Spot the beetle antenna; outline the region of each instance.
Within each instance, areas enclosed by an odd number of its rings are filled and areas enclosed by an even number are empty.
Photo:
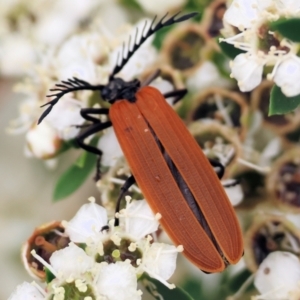
[[[41,106],[42,107],[48,106],[46,110],[43,112],[38,121],[39,125],[45,117],[49,114],[54,106],[59,100],[61,97],[70,92],[82,90],[101,90],[105,86],[103,85],[92,85],[86,81],[76,78],[78,77],[74,77],[65,81],[61,81],[61,83],[55,84],[55,88],[49,90],[55,93],[50,94],[45,97],[54,97],[54,99]]]
[[[176,19],[175,18],[181,13],[179,12],[174,15],[168,19],[166,21],[165,19],[168,14],[168,13],[162,17],[158,23],[154,26],[154,23],[157,17],[155,16],[147,30],[146,28],[147,22],[145,22],[140,39],[138,41],[138,33],[137,35],[138,29],[136,32],[133,46],[130,50],[130,43],[126,54],[125,56],[122,50],[122,55],[120,63],[117,60],[117,63],[112,72],[109,78],[110,82],[112,80],[117,73],[121,71],[131,57],[150,36],[155,33],[159,30],[164,27],[170,26],[170,25],[184,21],[188,19],[192,18],[198,14],[197,12],[189,13],[182,16]]]

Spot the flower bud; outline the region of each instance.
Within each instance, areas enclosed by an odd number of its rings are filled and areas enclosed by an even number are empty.
[[[42,159],[47,159],[55,157],[59,152],[59,151],[62,146],[62,141],[59,137],[57,131],[52,127],[45,121],[38,125],[35,123],[27,133],[26,137],[28,154],[37,158]]]

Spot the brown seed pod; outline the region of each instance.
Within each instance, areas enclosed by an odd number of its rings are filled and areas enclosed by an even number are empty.
[[[230,172],[228,172],[228,177],[236,179],[240,182],[245,199],[249,198],[252,201],[247,204],[252,205],[256,204],[254,200],[261,202],[261,197],[265,196],[266,193],[265,188],[265,175],[252,168],[250,168],[244,165],[236,165],[235,167],[230,169]]]
[[[282,216],[265,214],[258,214],[253,220],[252,224],[245,234],[245,252],[244,256],[246,264],[251,272],[255,272],[262,261],[266,258],[268,254],[274,251],[287,251],[293,253],[299,257],[300,251],[300,233],[298,228],[291,222]]]
[[[209,36],[206,31],[201,25],[197,24],[193,24],[183,24],[179,26],[169,34],[163,43],[161,52],[162,54],[162,60],[170,65],[175,69],[178,69],[186,75],[192,74],[203,62],[206,58],[210,56],[212,49],[217,50],[219,49],[215,42]]]
[[[22,247],[21,253],[21,257],[24,265],[30,276],[36,279],[43,281],[45,280],[46,276],[43,265],[35,258],[31,255],[31,251],[35,250],[38,255],[42,257],[45,261],[49,263],[49,259],[54,251],[65,248],[69,244],[70,240],[64,233],[64,229],[60,222],[54,221],[45,224],[35,229],[33,233]]]
[[[259,110],[263,115],[263,125],[270,129],[277,134],[283,135],[295,130],[299,126],[300,122],[300,117],[299,112],[291,112],[286,114],[278,115],[268,116],[269,104],[270,93],[273,86],[273,82],[265,80],[252,92],[250,102],[251,100],[251,109],[255,111],[255,110]]]
[[[276,160],[272,166],[272,170],[267,177],[266,183],[267,189],[272,196],[272,198],[277,205],[279,205],[281,209],[287,210],[292,213],[300,213],[300,148],[296,147],[291,149],[282,155]]]
[[[247,128],[248,114],[249,111],[247,103],[244,97],[239,93],[235,92],[222,88],[213,87],[201,92],[195,96],[192,100],[192,106],[189,114],[187,117],[187,121],[190,122],[203,119],[210,119],[215,120],[222,124],[235,129],[239,135],[242,140],[245,137]]]
[[[226,168],[226,172],[229,172],[230,169],[234,164],[239,156],[240,157],[242,152],[240,142],[238,137],[236,133],[231,129],[227,127],[216,122],[203,123],[201,122],[192,122],[188,127],[190,132],[194,137],[206,155],[208,157],[220,161]]]
[[[210,5],[205,9],[203,17],[201,23],[211,37],[215,37],[220,35],[220,31],[223,27],[223,17],[226,10],[227,9],[226,0],[214,0],[216,1],[212,1]]]
[[[166,64],[158,64],[151,67],[152,68],[147,68],[139,77],[141,82],[147,78],[159,69],[161,71],[160,72],[159,76],[163,79],[171,83],[175,90],[176,89],[181,89],[185,88],[185,87],[181,73],[177,70],[171,67],[170,65]]]

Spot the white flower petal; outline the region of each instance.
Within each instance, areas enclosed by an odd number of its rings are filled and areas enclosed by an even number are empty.
[[[121,148],[114,131],[112,127],[107,129],[105,133],[100,139],[98,143],[98,147],[103,153],[101,159],[101,163],[105,166],[114,166],[118,159],[123,156],[123,153]]]
[[[47,121],[51,126],[57,130],[57,133],[61,139],[65,140],[69,140],[75,137],[79,132],[81,128],[76,128],[75,124],[76,125],[81,125],[86,121],[80,116],[80,111],[82,107],[82,103],[70,97],[66,96],[57,103],[53,108],[51,112],[47,117]]]
[[[227,195],[232,205],[235,206],[239,204],[242,201],[244,197],[244,192],[243,194],[242,188],[240,184],[236,184],[233,186],[224,188]],[[229,184],[235,180],[232,179],[225,179],[227,180],[222,180],[222,184]]]
[[[78,243],[86,243],[88,238],[100,233],[103,226],[107,225],[107,214],[105,209],[99,205],[95,203],[89,203],[81,206],[81,207],[73,218],[67,223],[65,227],[65,231],[69,236],[71,241]]]
[[[224,20],[230,24],[234,26],[239,27],[241,26],[245,28],[249,28],[251,25],[251,21],[256,19],[258,15],[258,11],[257,10],[253,8],[253,4],[257,4],[257,0],[233,0],[230,6],[227,10],[224,15]]]
[[[274,80],[274,81],[281,89],[284,94],[288,97],[292,97],[297,95],[300,94],[300,60],[299,58],[295,56],[291,56],[290,58],[284,60],[278,67],[275,73]]]
[[[23,282],[22,284],[17,286],[16,290],[12,293],[8,299],[9,300],[45,300],[46,298],[36,286],[32,284],[27,282]]]
[[[166,12],[180,9],[186,2],[188,0],[166,0],[162,1],[158,0],[150,0],[152,1],[146,0],[137,0],[137,1],[140,5],[146,12],[154,14],[161,15],[161,12]]]
[[[232,76],[237,79],[240,90],[243,92],[251,91],[252,90],[259,85],[262,79],[263,63],[261,59],[255,56],[244,54],[240,54],[235,57],[232,63]]]
[[[288,299],[288,292],[295,288],[300,280],[300,265],[299,258],[293,254],[286,252],[277,251],[269,254],[265,260],[261,263],[257,272],[254,280],[254,284],[261,294],[268,293],[268,299]]]
[[[145,271],[150,273],[148,274],[153,277],[157,276],[157,280],[160,276],[161,279],[167,280],[171,277],[174,272],[176,268],[176,261],[178,252],[175,246],[162,243],[153,243],[150,247],[144,254],[142,263],[145,268]]]
[[[145,200],[141,200],[137,201],[132,201],[126,208],[125,227],[126,232],[137,240],[142,238],[154,232],[158,229],[159,224],[149,206]]]
[[[78,278],[86,272],[90,272],[95,262],[93,258],[87,255],[85,251],[81,248],[77,246],[73,243],[70,243],[68,247],[54,252],[50,258],[50,264],[58,274],[59,278],[67,279],[71,277],[72,278]]]
[[[126,262],[122,262],[118,261],[118,262],[111,264],[101,263],[97,272],[96,277],[95,286],[98,294],[106,297],[108,297],[104,299],[113,300],[137,300],[141,299],[141,295],[139,291],[137,291],[137,280],[135,268],[130,264]]]

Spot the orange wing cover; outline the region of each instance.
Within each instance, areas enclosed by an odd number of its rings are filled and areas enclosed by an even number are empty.
[[[232,264],[237,263],[243,254],[243,242],[239,224],[230,202],[216,174],[199,146],[182,121],[165,100],[163,96],[157,89],[150,87],[144,87],[136,93],[137,101],[133,103],[123,100],[115,102],[110,109],[110,116],[116,135],[133,174],[146,199],[154,213],[161,213],[160,223],[175,245],[183,245],[185,256],[202,270],[208,272],[221,272],[226,266],[224,260]],[[192,212],[177,184],[154,137],[159,140],[188,186],[205,218],[216,241],[223,254],[221,255]]]

